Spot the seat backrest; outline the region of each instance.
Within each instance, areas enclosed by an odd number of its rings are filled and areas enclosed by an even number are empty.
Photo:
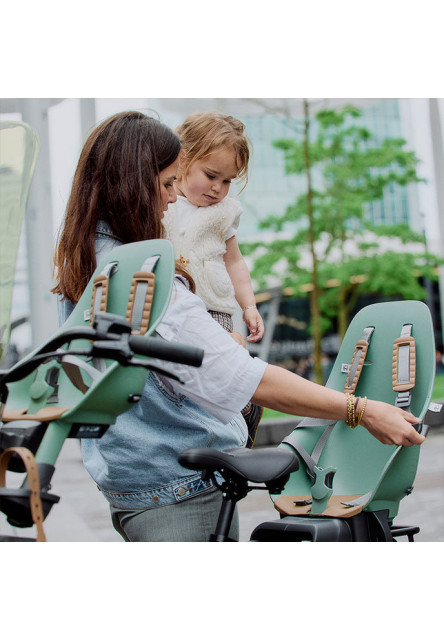
[[[394,341],[400,337],[403,326],[411,322],[412,328],[411,332],[416,344],[416,368],[415,381],[411,399],[410,412],[422,419],[429,405],[433,389],[435,370],[435,348],[433,328],[429,310],[424,303],[416,301],[397,301],[370,305],[361,310],[353,319],[344,338],[326,386],[340,391],[344,390],[355,347],[366,327],[374,327],[364,364],[355,391],[356,395],[395,404],[398,394],[393,388],[392,378]],[[352,429],[340,420],[334,427],[318,461],[318,466],[324,469],[333,467],[337,469],[333,479],[333,495],[362,495],[371,492],[371,496],[365,505],[364,510],[372,511],[388,509],[390,519],[397,515],[400,500],[410,492],[416,473],[420,451],[420,446],[402,447],[384,445],[374,438],[362,426]],[[305,471],[306,467],[302,460],[299,470],[291,475],[283,495],[310,495],[312,482]],[[310,455],[325,427],[303,426],[295,429],[291,435]],[[279,446],[292,448],[289,443],[284,442]]]
[[[26,378],[8,385],[9,393],[4,413],[26,409],[28,414],[41,415],[50,408],[55,411],[59,408],[63,410],[59,422],[69,425],[73,423],[107,425],[114,423],[117,415],[131,408],[130,395],[141,394],[148,372],[141,368],[120,366],[116,361],[87,362],[82,368],[71,362],[60,364],[54,360],[42,365]],[[94,282],[109,263],[115,262],[117,267],[109,278],[107,304],[102,310],[125,317],[127,313],[128,302],[132,294],[132,283],[134,274],[140,271],[148,258],[159,256],[155,269],[155,280],[149,325],[145,335],[152,335],[168,307],[171,295],[175,270],[174,250],[168,240],[149,240],[120,246],[112,250],[99,263],[90,281],[70,317],[58,331],[58,335],[74,327],[89,326]],[[76,340],[71,342],[71,348],[83,349],[91,345],[87,340]],[[51,375],[56,381],[56,389],[51,383]],[[77,360],[86,361],[82,357],[76,356]],[[37,350],[25,358],[30,359]]]

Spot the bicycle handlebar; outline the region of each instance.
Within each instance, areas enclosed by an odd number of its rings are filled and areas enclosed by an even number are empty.
[[[52,339],[30,358],[13,366],[10,370],[0,372],[0,386],[20,380],[32,373],[39,365],[47,359],[72,354],[114,359],[124,366],[137,365],[132,359],[134,354],[175,362],[197,367],[201,365],[204,353],[201,349],[177,343],[169,342],[163,339],[125,333],[120,334],[112,333],[104,333],[89,327],[76,327]],[[93,342],[91,348],[87,350],[67,350],[63,352],[56,351],[60,346],[77,339],[87,339]]]
[[[190,366],[199,367],[202,363],[204,353],[202,349],[167,341],[161,338],[146,337],[138,335],[131,335],[129,338],[129,344],[132,350],[139,355],[185,364]]]

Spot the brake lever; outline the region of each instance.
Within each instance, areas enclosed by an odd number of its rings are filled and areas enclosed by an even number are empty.
[[[429,429],[429,425],[425,424],[422,422],[418,423],[416,423],[412,425],[417,432],[425,437],[427,436]]]

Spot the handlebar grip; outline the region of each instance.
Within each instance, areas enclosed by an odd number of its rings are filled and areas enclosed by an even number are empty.
[[[162,338],[155,338],[136,335],[129,336],[129,344],[134,353],[150,357],[184,364],[197,367],[201,366],[204,354],[202,349],[168,341]]]

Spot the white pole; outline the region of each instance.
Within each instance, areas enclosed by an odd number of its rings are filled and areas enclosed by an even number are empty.
[[[34,349],[51,336],[58,328],[57,317],[56,298],[50,291],[52,285],[52,276],[53,238],[49,143],[48,110],[55,101],[50,99],[22,99],[21,110],[23,119],[38,132],[40,139],[40,153],[37,161],[29,196],[25,219],[29,290],[30,294],[31,345]]]

